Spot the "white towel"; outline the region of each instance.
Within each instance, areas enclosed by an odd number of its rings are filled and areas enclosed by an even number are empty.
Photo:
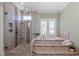
[[[66,40],[62,42],[63,45],[70,46],[72,45],[72,41],[68,40]]]

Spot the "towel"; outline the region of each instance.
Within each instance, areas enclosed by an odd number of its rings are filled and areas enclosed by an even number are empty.
[[[72,45],[72,41],[68,40],[64,40],[62,43],[62,45],[71,46]]]

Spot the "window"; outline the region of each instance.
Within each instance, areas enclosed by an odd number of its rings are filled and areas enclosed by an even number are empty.
[[[55,35],[55,20],[57,19],[41,19],[40,22],[40,31],[41,35]]]
[[[49,32],[50,34],[54,34],[55,33],[54,29],[55,31],[54,27],[55,29],[55,22],[51,20],[49,22]]]
[[[41,24],[41,33],[42,35],[47,34],[47,21],[42,21]]]

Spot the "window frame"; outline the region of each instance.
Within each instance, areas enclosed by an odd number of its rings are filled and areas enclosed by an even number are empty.
[[[43,21],[43,20],[47,22],[47,34],[45,35],[50,36],[56,36],[56,18],[41,18],[40,21],[40,35],[41,33],[41,21]],[[54,21],[54,31],[55,33],[54,34],[50,34],[49,31],[49,21],[53,21],[52,20]]]

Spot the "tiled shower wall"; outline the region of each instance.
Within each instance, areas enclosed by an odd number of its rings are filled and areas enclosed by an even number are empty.
[[[4,26],[5,32],[5,37],[4,44],[5,42],[4,46],[6,46],[4,48],[8,50],[14,47],[15,47],[15,7],[12,3],[6,2],[5,3],[5,23],[4,21],[5,25],[5,28]]]

